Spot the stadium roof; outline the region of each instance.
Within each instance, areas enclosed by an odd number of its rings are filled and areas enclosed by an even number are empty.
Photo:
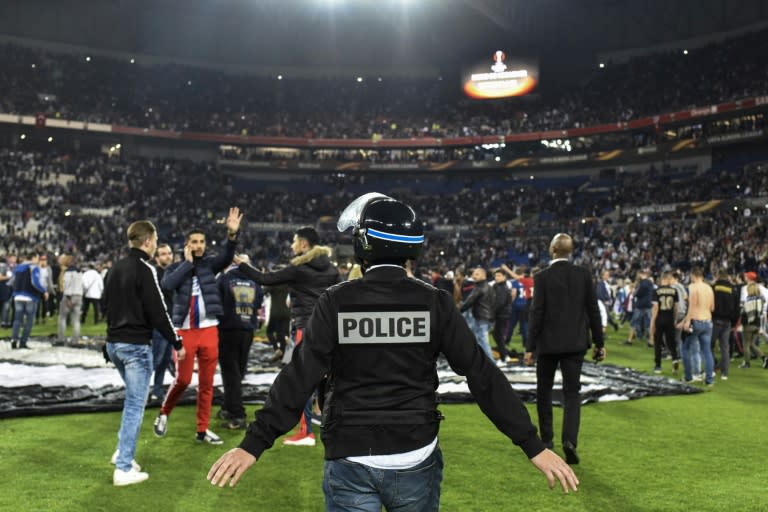
[[[81,0],[69,3],[58,0],[27,0],[0,4],[0,34],[91,47],[192,60],[243,65],[366,70],[446,69],[499,48],[526,56],[548,59],[594,58],[595,54],[654,45],[734,30],[768,20],[768,2],[761,0],[326,0]]]

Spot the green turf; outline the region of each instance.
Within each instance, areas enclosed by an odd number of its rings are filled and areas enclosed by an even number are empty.
[[[446,419],[440,437],[446,463],[441,511],[767,511],[768,471],[765,444],[768,427],[768,372],[758,367],[739,370],[734,364],[729,382],[717,381],[714,390],[696,395],[650,398],[633,401],[592,404],[583,407],[579,452],[583,463],[574,468],[582,483],[579,492],[568,496],[547,489],[545,480],[516,448],[492,426],[473,404],[442,406]],[[222,448],[194,443],[194,407],[179,407],[171,417],[167,438],[156,439],[150,427],[156,410],[147,410],[136,457],[151,475],[148,482],[124,488],[113,488],[108,460],[114,448],[119,420],[118,413],[77,414],[49,417],[0,420],[0,472],[3,484],[0,494],[0,510],[179,511],[240,510],[269,511],[322,511],[322,448],[275,446],[246,475],[238,488],[217,489],[206,482],[205,475],[212,462],[227,449],[236,445],[242,434],[212,427],[226,440]],[[609,334],[608,361],[648,371],[653,367],[652,348],[620,346],[625,331]],[[555,409],[555,421],[558,432],[561,409]]]

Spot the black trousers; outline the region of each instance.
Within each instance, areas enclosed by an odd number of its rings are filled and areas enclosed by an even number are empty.
[[[506,346],[509,342],[511,337],[510,327],[509,329],[510,320],[509,318],[497,317],[494,322],[492,332],[501,361],[505,361],[508,355],[508,350]]]
[[[93,305],[94,315],[94,324],[98,323],[100,318],[100,299],[90,298],[85,298],[84,296],[81,317],[81,323],[85,324],[86,319],[88,311],[90,306]]]
[[[248,356],[253,340],[253,330],[231,330],[219,329],[219,361],[224,391],[223,409],[231,414],[232,418],[245,418],[246,414],[243,403],[242,394],[242,382],[247,370]]]
[[[580,376],[584,358],[584,352],[570,353],[538,355],[536,368],[537,380],[537,408],[541,440],[548,444],[554,439],[552,404],[552,390],[557,367],[561,367],[563,395],[562,403],[564,412],[561,438],[562,442],[569,441],[577,447],[580,419]]]
[[[270,318],[266,328],[266,332],[269,342],[276,351],[278,349],[284,352],[286,345],[286,341],[289,335],[290,325],[290,318],[280,319],[274,319]]]
[[[654,358],[655,366],[660,367],[663,347],[666,346],[674,360],[678,360],[677,346],[675,338],[675,327],[674,323],[669,324],[659,323],[657,322],[655,326],[654,339]]]

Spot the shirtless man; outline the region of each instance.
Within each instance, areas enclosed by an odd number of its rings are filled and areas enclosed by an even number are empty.
[[[714,362],[711,347],[711,339],[713,326],[712,319],[712,313],[714,309],[714,293],[710,285],[703,281],[703,270],[699,267],[694,267],[691,273],[691,283],[689,287],[689,305],[687,314],[679,325],[683,329],[684,336],[682,347],[682,353],[684,368],[684,377],[686,384],[701,379],[699,368],[694,368],[691,359],[691,354],[694,346],[698,346],[701,356],[704,360],[705,372],[705,382],[706,386],[712,386],[714,381]]]

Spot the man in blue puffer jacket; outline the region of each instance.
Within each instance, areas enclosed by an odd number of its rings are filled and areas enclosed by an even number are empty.
[[[154,425],[154,432],[159,437],[165,436],[169,416],[191,381],[195,357],[198,361],[197,415],[197,441],[212,444],[222,444],[222,440],[208,429],[213,395],[213,381],[218,359],[218,316],[223,314],[222,300],[218,290],[215,275],[227,267],[233,259],[242,215],[237,207],[230,208],[226,223],[229,238],[223,243],[223,251],[215,257],[205,256],[206,243],[205,234],[199,230],[194,230],[187,234],[184,250],[184,260],[170,266],[165,272],[161,284],[163,288],[174,291],[172,318],[174,326],[178,329],[187,357],[178,363],[176,377],[164,399]]]
[[[35,252],[30,252],[25,257],[23,262],[15,267],[13,294],[15,309],[12,334],[12,349],[28,349],[27,343],[34,320],[37,307],[40,301],[49,299],[46,287],[42,281],[38,263],[39,255]]]

